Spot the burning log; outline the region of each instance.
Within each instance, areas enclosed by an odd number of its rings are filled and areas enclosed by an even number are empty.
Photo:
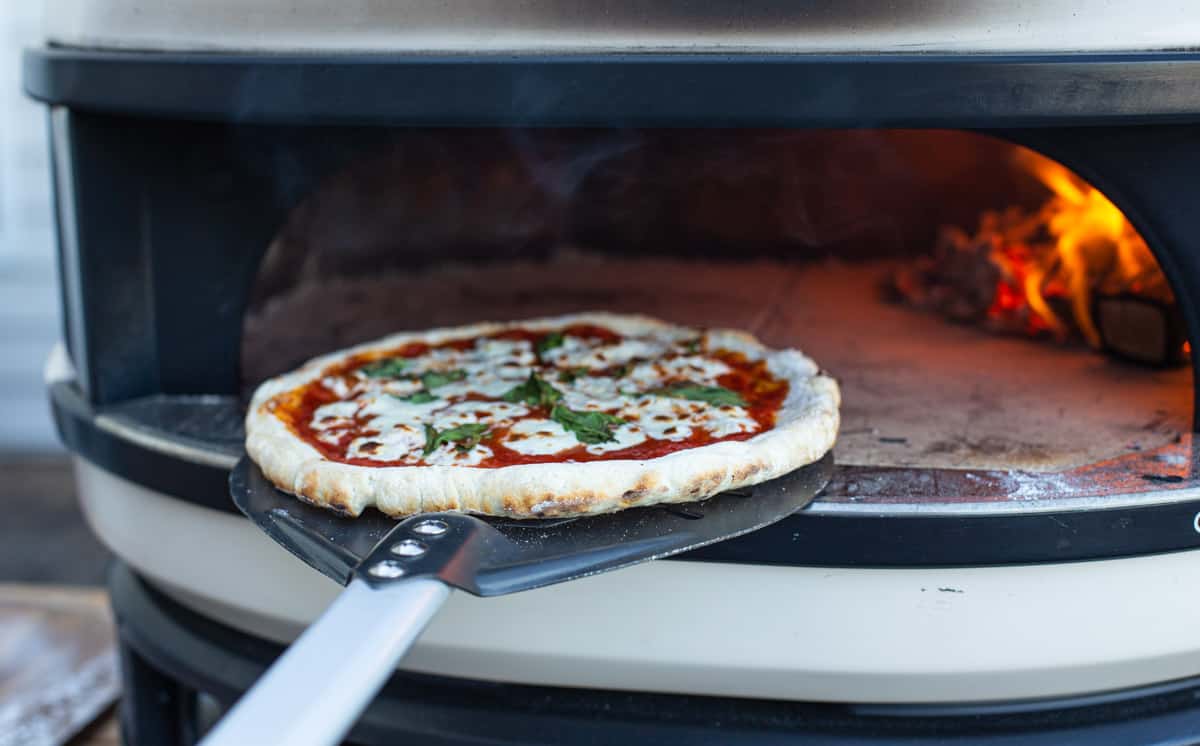
[[[889,288],[904,303],[965,323],[978,325],[996,332],[1051,339],[1060,343],[1082,340],[1094,348],[1150,365],[1173,365],[1184,361],[1186,340],[1181,317],[1168,284],[1147,245],[1117,207],[1102,194],[1062,166],[1026,149],[1018,152],[1018,163],[1038,178],[1051,193],[1047,200],[1036,212],[1015,207],[983,213],[974,235],[956,227],[943,227],[933,252],[894,273]]]
[[[1136,362],[1158,366],[1178,365],[1186,362],[1190,350],[1184,321],[1176,303],[1164,302],[1129,294],[1113,296],[1102,296],[1097,298],[1093,311],[1101,337],[1101,348],[1110,354]]]

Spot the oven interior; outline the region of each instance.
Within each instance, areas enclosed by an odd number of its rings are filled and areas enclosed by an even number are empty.
[[[745,328],[774,346],[797,346],[840,380],[845,404],[836,457],[843,466],[1048,473],[1072,472],[1133,454],[1169,452],[1191,428],[1192,376],[1183,359],[1186,338],[1173,339],[1170,356],[1157,354],[1173,323],[1176,303],[1152,254],[1121,214],[1089,216],[1105,206],[1098,190],[1054,162],[996,137],[958,131],[440,131],[407,131],[326,179],[291,211],[266,252],[255,279],[242,335],[241,373],[246,388],[322,353],[398,331],[593,310],[645,313],[683,324]],[[1145,325],[1135,313],[1102,313],[1108,301],[1143,308],[1161,323]],[[1146,353],[1110,349],[1105,339],[1153,339]],[[1026,244],[1048,244],[1049,258],[1021,252]],[[1036,486],[1012,480],[1009,491],[1040,489],[1041,479]],[[1081,281],[1087,297],[1077,301],[1069,293]],[[1005,221],[1013,224],[981,231],[980,225]],[[1041,212],[1054,199],[1069,206]],[[849,498],[872,490],[864,481]],[[1059,308],[1040,317],[1034,307]],[[1036,285],[1033,297],[1013,297]]]

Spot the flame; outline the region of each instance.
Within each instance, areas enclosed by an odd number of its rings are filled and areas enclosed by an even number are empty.
[[[1024,302],[1032,313],[1029,319],[1030,332],[1048,330],[1060,338],[1067,338],[1073,325],[1092,346],[1101,346],[1101,337],[1091,313],[1093,292],[1137,292],[1148,285],[1161,290],[1167,286],[1150,249],[1123,214],[1105,195],[1059,164],[1030,150],[1018,148],[1015,153],[1016,164],[1037,178],[1050,191],[1050,198],[1033,214],[1013,208],[1003,213],[986,213],[974,241],[987,234],[992,244],[990,259],[1002,274],[989,316],[994,318],[1014,312]],[[1052,298],[1064,301],[1054,305]]]
[[[974,234],[953,225],[942,226],[933,252],[897,270],[890,280],[890,291],[911,305],[936,312],[963,323],[980,324],[995,331],[1068,340],[1081,339],[1099,350],[1153,364],[1175,364],[1192,351],[1181,339],[1177,351],[1156,350],[1157,341],[1163,334],[1170,343],[1177,339],[1183,322],[1169,284],[1146,243],[1113,201],[1063,166],[1031,151],[1013,146],[1013,164],[1043,187],[1041,203],[1026,200],[1003,209],[984,210]],[[1103,309],[1104,336],[1093,316],[1093,308]],[[1144,338],[1146,349],[1136,347]]]

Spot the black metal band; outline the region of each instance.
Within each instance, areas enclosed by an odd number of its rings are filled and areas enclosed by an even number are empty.
[[[24,62],[24,87],[36,99],[81,110],[236,122],[523,126],[620,126],[1001,127],[1064,124],[1194,121],[1200,109],[1200,53],[1179,52],[1040,55],[890,54],[804,55],[774,54],[679,54],[671,53],[560,55],[515,54],[463,55],[315,55],[122,52],[51,48],[27,51]]]
[[[69,449],[98,466],[127,480],[169,496],[215,510],[241,515],[230,500],[228,488],[229,470],[209,463],[202,463],[150,447],[144,442],[137,442],[98,424],[98,415],[72,383],[60,382],[50,386],[50,400],[53,415],[60,438]]]
[[[1200,548],[1200,499],[1145,507],[979,516],[980,517],[859,514],[830,515],[807,510],[741,539],[715,544],[688,554],[684,558],[737,563],[843,567],[922,567],[1021,564],[1107,559]]]
[[[1173,502],[1102,510],[1083,510],[1048,513],[1009,513],[975,516],[889,515],[865,513],[833,514],[807,510],[753,533],[681,555],[689,560],[804,566],[835,566],[916,567],[1058,562],[1124,557],[1200,548],[1200,497]],[[197,462],[128,438],[97,424],[97,414],[70,383],[53,384],[50,398],[61,436],[69,448],[105,469],[170,497],[240,515],[229,498],[229,469]],[[229,443],[212,444],[212,453],[228,455]]]

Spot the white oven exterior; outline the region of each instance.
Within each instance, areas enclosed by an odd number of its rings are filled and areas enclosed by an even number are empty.
[[[884,703],[962,703],[1086,695],[1200,675],[1200,608],[1193,599],[1200,582],[1200,550],[1113,560],[1015,566],[903,569],[788,567],[661,560],[557,586],[487,600],[456,592],[403,663],[403,669],[449,676],[542,685],[808,701]],[[79,494],[92,530],[119,556],[168,595],[205,616],[267,639],[286,643],[318,615],[340,590],[336,583],[298,561],[245,520],[148,490],[76,457]]]
[[[505,598],[480,599],[456,593],[403,664],[406,669],[452,676],[543,685],[827,702],[960,703],[1062,697],[1117,690],[1200,675],[1199,550],[1099,561],[1006,566],[890,569],[798,567],[663,561]],[[683,0],[628,2],[494,0],[450,5],[429,0],[371,1],[332,4],[313,0],[196,1],[62,0],[47,7],[45,36],[52,45],[92,49],[224,53],[429,54],[663,52],[836,54],[841,53],[1115,53],[1196,48],[1200,42],[1200,8],[1191,0],[1131,3],[1121,0],[1063,0],[1017,4],[1003,0],[812,3],[748,2],[717,13]],[[297,561],[244,520],[155,492],[76,457],[80,498],[92,528],[113,551],[168,595],[209,618],[284,643],[318,615],[339,591],[335,583]]]
[[[499,52],[590,53],[596,52],[889,53],[967,52],[1000,54],[1022,52],[1117,52],[1195,48],[1200,40],[1200,7],[1190,0],[1049,0],[1015,3],[1010,0],[851,0],[843,2],[790,2],[775,0],[704,4],[682,0],[476,0],[454,4],[430,0],[358,0],[336,4],[314,0],[258,0],[243,2],[212,0],[58,0],[47,7],[47,38],[53,44],[80,48],[212,52],[480,53]]]

